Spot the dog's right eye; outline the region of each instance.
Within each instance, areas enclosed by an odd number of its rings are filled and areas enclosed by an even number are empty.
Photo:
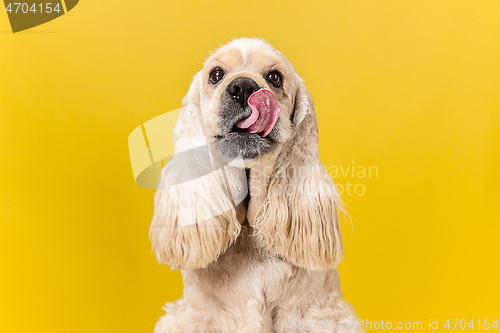
[[[222,68],[218,67],[217,67],[213,69],[212,70],[209,75],[209,79],[212,84],[216,84],[224,78],[225,74],[224,70]]]

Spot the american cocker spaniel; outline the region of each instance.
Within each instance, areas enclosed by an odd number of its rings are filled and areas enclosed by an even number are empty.
[[[343,300],[337,268],[343,252],[338,216],[341,203],[335,186],[320,161],[318,149],[318,129],[312,98],[291,64],[281,53],[260,39],[241,38],[221,47],[207,59],[202,70],[196,74],[186,96],[174,131],[175,155],[163,169],[161,181],[155,196],[155,211],[149,234],[157,260],[183,272],[184,294],[180,300],[165,305],[166,314],[156,323],[155,333],[242,332],[252,333],[313,332],[353,332],[362,331],[353,308]]]

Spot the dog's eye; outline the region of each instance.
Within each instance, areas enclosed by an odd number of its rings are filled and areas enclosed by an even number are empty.
[[[225,74],[224,70],[222,68],[218,67],[217,67],[213,69],[212,70],[209,75],[209,79],[212,84],[216,84],[224,78]]]
[[[266,80],[272,84],[277,87],[280,87],[282,83],[282,78],[280,73],[276,71],[272,71],[266,75]]]

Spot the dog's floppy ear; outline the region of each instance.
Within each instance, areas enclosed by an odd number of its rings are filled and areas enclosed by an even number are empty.
[[[293,130],[292,136],[284,145],[282,150],[277,159],[275,167],[268,186],[267,196],[263,206],[255,221],[255,227],[267,246],[296,265],[310,269],[326,269],[336,267],[343,255],[343,248],[338,219],[338,211],[341,204],[336,187],[320,161],[318,146],[318,130],[312,97],[306,90],[305,86],[301,84],[296,95],[295,106],[292,122]]]
[[[217,258],[238,236],[241,226],[236,217],[236,212],[227,187],[234,193],[241,185],[236,173],[220,168],[214,168],[214,163],[203,129],[199,106],[199,74],[196,75],[187,95],[183,100],[183,106],[174,131],[175,153],[170,162],[163,168],[160,185],[155,195],[154,215],[150,229],[150,237],[154,251],[158,261],[169,265],[173,268],[201,268],[206,266]]]

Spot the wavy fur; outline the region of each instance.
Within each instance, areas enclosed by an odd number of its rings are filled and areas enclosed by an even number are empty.
[[[296,265],[310,269],[322,269],[335,268],[343,256],[343,249],[338,217],[338,208],[341,204],[336,187],[321,163],[318,150],[318,128],[312,98],[302,84],[297,94],[296,106],[294,114],[294,132],[284,146],[276,161],[274,172],[269,182],[267,196],[260,213],[254,223],[258,234],[262,236],[266,245]]]
[[[196,76],[184,101],[184,105],[174,131],[175,155],[168,165],[164,167],[159,187],[155,195],[155,209],[150,231],[150,237],[155,254],[159,263],[164,263],[174,268],[200,268],[205,267],[211,262],[217,259],[238,236],[241,226],[237,219],[237,213],[227,189],[226,179],[231,186],[234,194],[242,187],[236,168],[226,168],[226,178],[220,169],[216,171],[204,172],[207,168],[207,159],[200,157],[200,153],[192,148],[207,147],[208,142],[204,135],[199,106],[191,103],[198,103],[198,80]],[[167,183],[186,178],[186,173],[190,173],[192,180],[173,185]],[[198,174],[207,174],[199,178]]]

